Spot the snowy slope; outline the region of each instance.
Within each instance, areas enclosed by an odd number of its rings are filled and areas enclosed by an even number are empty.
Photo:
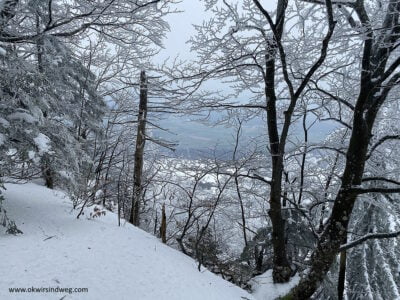
[[[230,283],[207,271],[199,272],[194,261],[181,253],[162,244],[154,237],[128,224],[118,228],[116,215],[109,213],[99,218],[89,220],[87,212],[80,220],[76,219],[77,212],[71,210],[71,201],[60,192],[55,192],[33,183],[22,185],[6,185],[5,206],[9,216],[25,234],[16,236],[5,235],[1,228],[0,241],[0,299],[126,299],[162,299],[219,300],[254,299],[251,295]],[[9,288],[48,288],[88,288],[88,293],[10,293]]]

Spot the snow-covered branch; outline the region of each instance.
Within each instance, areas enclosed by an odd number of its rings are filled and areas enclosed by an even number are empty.
[[[372,233],[364,236],[358,239],[343,245],[340,247],[338,252],[341,252],[357,246],[365,242],[366,241],[373,239],[379,239],[396,238],[400,236],[400,231],[395,231],[397,232],[381,233]]]

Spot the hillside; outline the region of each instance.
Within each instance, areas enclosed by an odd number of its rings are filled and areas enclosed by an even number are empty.
[[[32,183],[21,185],[8,184],[4,193],[6,199],[5,204],[8,216],[14,220],[24,234],[16,236],[0,234],[0,243],[2,279],[0,283],[0,299],[153,299],[204,299],[215,300],[254,299],[249,293],[205,270],[199,273],[195,261],[179,252],[161,243],[154,237],[128,224],[118,227],[116,214],[108,213],[95,219],[89,218],[90,210],[80,219],[76,219],[77,212],[72,210],[70,200],[62,193],[53,191]],[[51,293],[44,292],[46,288],[58,288],[87,288],[88,292],[75,293],[66,291]],[[42,292],[22,293],[10,293],[9,288],[32,288],[43,288]]]

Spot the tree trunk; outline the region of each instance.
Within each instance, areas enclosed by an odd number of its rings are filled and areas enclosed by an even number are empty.
[[[163,204],[162,209],[162,216],[161,220],[160,233],[161,239],[164,244],[166,244],[166,226],[167,228],[166,219],[165,204]]]
[[[268,132],[272,162],[272,174],[270,190],[270,198],[269,203],[270,207],[268,212],[272,225],[273,266],[273,279],[275,283],[281,283],[288,282],[292,273],[287,257],[285,233],[285,222],[282,215],[281,195],[282,191],[283,159],[283,154],[280,150],[280,140],[278,131],[276,105],[275,84],[275,62],[273,59],[269,59],[266,64],[267,74],[265,90],[267,101],[267,118]]]
[[[342,251],[340,254],[339,274],[338,281],[338,300],[343,300],[345,287],[346,267],[346,260],[347,256],[346,251]]]
[[[44,156],[41,161],[41,165],[42,175],[45,181],[45,186],[50,189],[54,189],[54,173],[51,168],[46,154],[44,154],[45,158]],[[44,72],[43,59],[43,39],[44,38],[40,37],[36,40],[37,58],[37,65],[39,73],[41,74]],[[39,35],[40,29],[40,19],[38,13],[36,16],[36,30]],[[43,114],[44,118],[48,117],[47,116],[47,113],[44,109]]]
[[[42,175],[44,178],[45,182],[45,186],[50,189],[54,189],[54,186],[53,173],[46,163],[43,162],[42,165]]]
[[[346,164],[342,179],[341,187],[333,205],[331,216],[324,231],[319,239],[317,247],[312,256],[310,269],[307,275],[300,282],[284,299],[308,299],[313,295],[329,270],[339,251],[340,246],[346,242],[349,220],[357,197],[357,193],[351,191],[351,187],[356,186],[361,184],[367,153],[368,145],[370,140],[372,124],[367,124],[363,116],[363,110],[356,111],[353,123],[353,131],[350,139],[350,143],[346,157]]]
[[[140,226],[140,203],[142,195],[142,177],[144,157],[144,151],[146,138],[145,134],[146,130],[147,114],[147,80],[146,76],[145,71],[141,71],[140,80],[140,100],[139,104],[138,125],[136,142],[136,146],[134,158],[134,189],[133,193],[132,202],[131,213],[129,222],[136,226]]]
[[[282,179],[282,167],[273,166],[273,175],[271,184],[270,203],[270,208],[268,213],[272,224],[272,235],[273,257],[273,279],[275,283],[281,283],[288,282],[292,274],[292,271],[287,257],[285,233],[285,220],[283,219],[281,207]]]

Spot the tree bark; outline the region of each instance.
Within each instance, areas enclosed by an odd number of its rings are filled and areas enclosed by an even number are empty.
[[[162,243],[166,244],[167,239],[166,238],[166,226],[167,228],[166,219],[165,204],[163,204],[162,209],[161,225],[160,228],[160,234],[162,242]]]
[[[280,140],[278,131],[276,105],[275,84],[275,62],[271,53],[271,57],[267,60],[266,67],[266,83],[265,92],[267,100],[267,118],[268,132],[272,162],[272,175],[270,189],[270,197],[269,202],[270,208],[268,213],[272,224],[273,267],[273,279],[275,283],[281,283],[288,282],[292,273],[287,257],[285,233],[285,222],[282,215],[281,197],[282,189],[283,161],[283,154],[280,150]]]
[[[50,189],[54,189],[54,181],[53,179],[54,175],[50,168],[46,162],[42,162],[42,168],[41,166],[42,171],[42,175],[44,178],[45,182],[45,186]]]
[[[339,273],[338,282],[338,300],[343,300],[345,287],[346,269],[346,261],[347,255],[346,250],[345,250],[340,253]]]
[[[144,158],[144,151],[146,139],[145,132],[146,134],[147,110],[147,78],[145,72],[146,71],[142,71],[140,77],[140,100],[139,104],[138,125],[136,142],[136,146],[134,158],[134,188],[132,200],[131,213],[129,222],[136,226],[140,226],[140,203],[143,191],[142,184],[142,178]]]

